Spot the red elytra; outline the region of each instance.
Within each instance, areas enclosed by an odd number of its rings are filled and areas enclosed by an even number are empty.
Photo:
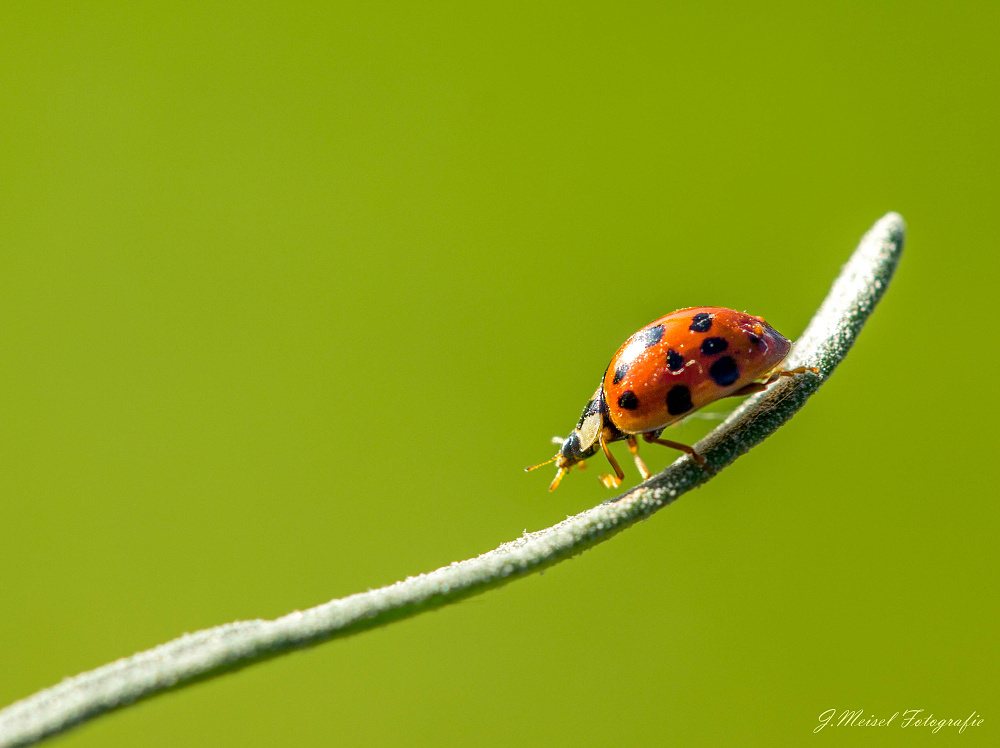
[[[626,440],[643,480],[651,475],[638,454],[638,437],[686,452],[702,467],[709,469],[704,459],[690,446],[659,438],[663,429],[702,407],[721,398],[746,395],[761,391],[780,377],[818,371],[804,366],[787,372],[779,369],[792,344],[762,318],[720,307],[696,307],[679,310],[651,322],[631,336],[618,350],[605,372],[601,385],[587,404],[574,430],[564,439],[555,439],[561,449],[552,459],[525,469],[529,471],[555,461],[557,472],[549,490],[554,490],[569,470],[602,449],[616,474],[600,476],[607,487],[618,487],[625,475],[607,447],[610,442]]]

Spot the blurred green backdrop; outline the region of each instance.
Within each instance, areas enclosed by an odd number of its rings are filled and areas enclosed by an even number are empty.
[[[434,614],[308,651],[154,700],[87,725],[62,740],[64,746],[369,745],[739,745],[994,743],[997,739],[997,440],[990,380],[999,363],[991,322],[996,318],[1000,11],[995,3],[744,4],[723,10],[705,5],[282,4],[8,4],[0,31],[0,668],[0,706],[76,673],[191,631],[234,619],[275,616],[469,557],[606,499],[593,471],[573,474],[550,496],[550,470],[525,476],[522,467],[550,456],[549,436],[569,430],[616,347],[639,326],[677,307],[706,304],[748,309],[796,337],[861,235],[886,210],[900,210],[910,224],[907,251],[893,286],[844,365],[792,423],[712,483],[616,539],[546,573]],[[987,721],[962,735],[896,728],[811,730],[829,707],[886,716],[911,707],[962,719],[976,709]],[[697,420],[670,435],[693,442],[712,426]],[[677,455],[644,450],[657,471]]]

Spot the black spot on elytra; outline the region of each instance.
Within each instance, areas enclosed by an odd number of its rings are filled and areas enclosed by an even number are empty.
[[[728,343],[724,338],[718,337],[711,337],[704,340],[703,341],[700,348],[702,354],[706,356],[717,355],[726,351],[728,347]]]
[[[629,367],[629,363],[620,363],[615,369],[613,380],[613,384],[619,384],[626,375],[628,371]]]
[[[730,356],[724,356],[713,363],[709,369],[709,373],[712,379],[720,386],[726,387],[736,382],[739,377],[739,371],[735,360]]]
[[[664,325],[660,324],[639,331],[634,337],[634,341],[640,342],[647,348],[659,343],[663,336],[665,331]]]
[[[667,355],[667,366],[670,371],[679,371],[685,364],[685,360],[679,353],[672,349],[669,349]]]
[[[576,426],[577,429],[581,428],[586,418],[594,413],[598,412],[600,408],[598,400],[592,399],[586,405]]]
[[[619,396],[617,402],[618,406],[626,410],[635,410],[639,405],[639,400],[633,391],[627,390]]]
[[[667,393],[666,400],[667,409],[670,415],[680,415],[692,409],[692,403],[689,388],[683,385],[676,385]]]
[[[699,313],[693,317],[692,322],[689,328],[691,331],[698,332],[707,332],[710,330],[712,323],[712,315],[708,313]]]

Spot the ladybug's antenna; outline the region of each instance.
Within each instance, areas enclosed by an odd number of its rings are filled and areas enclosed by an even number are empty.
[[[558,458],[559,454],[557,454],[548,460],[538,464],[527,467],[525,469],[526,473],[554,462]]]

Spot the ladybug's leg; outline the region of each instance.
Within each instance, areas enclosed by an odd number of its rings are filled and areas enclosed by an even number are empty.
[[[602,474],[600,477],[602,483],[609,488],[617,488],[625,478],[624,473],[619,465],[611,453],[605,441],[602,432],[599,436],[600,445],[607,459],[615,471],[616,477],[609,474]]]
[[[703,468],[708,468],[706,461],[693,447],[676,442],[655,437],[652,433],[647,433],[643,435],[644,440],[650,443],[655,443],[681,451],[689,455]]]
[[[730,395],[732,397],[745,396],[765,391],[769,385],[775,382],[781,377],[791,377],[808,372],[818,373],[818,369],[814,367],[806,367],[802,366],[792,370],[785,370],[774,372],[766,381],[748,384]]]
[[[777,376],[791,377],[799,374],[803,374],[807,372],[811,372],[817,374],[819,373],[819,369],[815,367],[810,367],[803,366],[790,370],[783,370],[778,372]]]
[[[651,474],[644,462],[639,456],[638,451],[638,446],[637,441],[634,435],[629,435],[627,438],[628,449],[633,456],[636,466],[643,480],[647,480]]]
[[[775,382],[781,377],[791,377],[808,372],[818,373],[820,369],[813,367],[807,367],[803,366],[790,370],[782,370],[774,372],[771,375],[763,384],[765,386]]]

